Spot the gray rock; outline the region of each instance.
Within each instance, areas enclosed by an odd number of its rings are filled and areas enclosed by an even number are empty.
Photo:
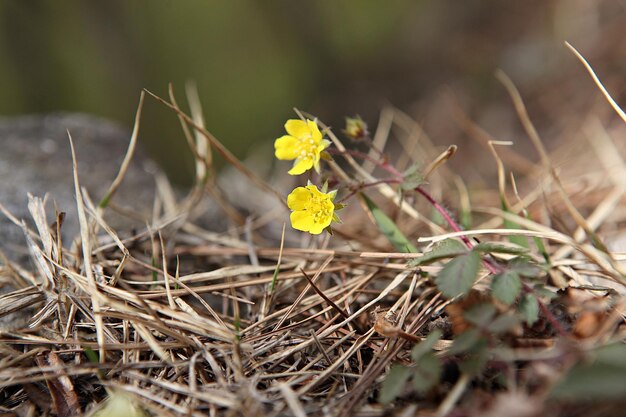
[[[19,219],[31,219],[28,209],[28,193],[41,197],[48,196],[48,221],[53,223],[54,203],[59,210],[68,213],[63,228],[64,237],[74,238],[79,230],[73,180],[71,155],[67,131],[71,133],[76,151],[81,185],[86,188],[95,204],[101,199],[118,172],[130,141],[130,132],[109,121],[82,114],[25,115],[13,118],[0,118],[0,203]],[[135,155],[126,177],[113,202],[148,216],[154,200],[155,183],[153,174],[158,168],[139,150]],[[24,235],[21,229],[0,213],[0,249],[12,260],[23,261],[27,255]],[[113,227],[128,226],[133,222],[108,210],[108,219]],[[145,224],[136,219],[136,225],[141,226]]]

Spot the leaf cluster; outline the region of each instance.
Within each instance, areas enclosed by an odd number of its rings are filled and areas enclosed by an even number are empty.
[[[433,249],[422,256],[411,261],[410,266],[420,266],[446,259],[450,259],[436,276],[435,282],[439,290],[445,297],[450,298],[466,295],[473,286],[478,276],[484,257],[495,253],[517,256],[502,266],[502,270],[492,278],[491,291],[494,298],[506,305],[512,305],[519,297],[522,290],[522,282],[521,277],[536,278],[542,273],[541,269],[524,256],[528,252],[527,248],[490,242],[480,243],[468,250],[463,243],[453,239],[446,239],[436,244]],[[526,299],[526,303],[531,303],[530,299]]]

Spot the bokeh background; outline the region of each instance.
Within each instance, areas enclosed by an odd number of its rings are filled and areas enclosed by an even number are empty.
[[[419,122],[440,146],[466,141],[462,130],[454,126],[448,99],[452,94],[468,114],[496,138],[508,141],[522,135],[505,91],[493,75],[496,68],[504,69],[521,91],[544,138],[567,136],[563,133],[577,128],[577,121],[603,101],[582,67],[562,43],[567,39],[588,58],[618,102],[626,105],[626,0],[528,0],[524,1],[434,0],[328,0],[306,1],[280,0],[117,0],[95,1],[37,0],[1,0],[0,5],[0,114],[4,116],[65,111],[90,113],[118,121],[130,129],[141,89],[146,88],[164,97],[171,81],[182,103],[186,80],[196,81],[209,129],[241,158],[252,153],[272,153],[271,141],[282,133],[282,125],[296,107],[311,112],[335,128],[340,128],[346,115],[360,114],[375,128],[381,109],[392,104]],[[178,183],[190,178],[191,166],[176,116],[149,98],[144,113],[140,140]]]

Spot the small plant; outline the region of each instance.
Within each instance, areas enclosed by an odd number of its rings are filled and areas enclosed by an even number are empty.
[[[625,394],[624,296],[626,281],[622,254],[611,253],[599,237],[624,227],[623,179],[603,168],[616,166],[615,149],[605,131],[596,138],[604,144],[599,163],[592,165],[587,154],[562,169],[575,169],[560,178],[529,120],[518,93],[503,79],[542,160],[527,177],[516,179],[495,150],[506,142],[488,142],[498,171],[498,188],[477,194],[444,164],[458,149],[453,145],[437,156],[413,144],[415,138],[395,123],[388,138],[408,151],[397,155],[360,117],[348,118],[343,132],[351,145],[348,149],[325,123],[306,113],[285,123],[286,134],[274,141],[275,157],[293,164],[283,172],[296,183],[291,191],[279,191],[255,174],[204,127],[198,99],[190,100],[191,116],[180,110],[171,88],[169,100],[151,95],[177,114],[195,159],[196,183],[186,198],[179,202],[160,178],[160,190],[145,230],[115,232],[106,221],[136,140],[143,93],[136,119],[136,130],[120,173],[98,207],[82,191],[74,159],[74,185],[81,229],[77,240],[61,239],[62,216],[49,228],[43,201],[31,196],[29,205],[37,230],[14,218],[24,231],[35,270],[8,263],[1,278],[18,289],[0,296],[0,316],[35,307],[28,328],[2,331],[1,405],[7,413],[75,416],[91,410],[102,415],[366,415],[620,415]],[[213,151],[238,170],[247,186],[244,198],[229,196],[215,176]],[[208,196],[223,210],[229,230],[223,235],[195,222],[193,212]],[[277,209],[255,214],[257,198],[265,198]],[[285,233],[288,223],[305,237],[298,241]],[[233,203],[251,202],[246,213]],[[283,225],[278,243],[275,224]]]
[[[470,238],[471,232],[465,232],[450,213],[429,193],[426,179],[455,152],[455,146],[425,167],[417,163],[402,172],[392,166],[389,157],[373,147],[369,139],[367,126],[361,118],[347,118],[344,134],[355,143],[364,140],[371,151],[367,153],[345,148],[327,127],[320,131],[319,120],[305,118],[298,113],[303,120],[290,120],[285,124],[288,134],[275,141],[276,157],[282,160],[295,160],[290,175],[301,174],[313,168],[306,185],[295,188],[287,198],[292,228],[315,235],[325,230],[332,234],[331,222],[339,222],[336,212],[353,198],[358,198],[379,230],[397,251],[416,255],[405,266],[432,281],[441,295],[450,301],[444,312],[452,325],[453,338],[449,348],[437,353],[432,350],[443,335],[438,329],[432,332],[422,341],[414,345],[408,362],[392,364],[379,392],[378,401],[388,405],[408,391],[424,396],[440,382],[445,364],[455,367],[462,376],[456,383],[464,386],[472,380],[489,378],[499,368],[513,369],[511,342],[532,329],[541,320],[550,327],[549,333],[565,339],[571,337],[549,303],[557,294],[546,286],[553,265],[541,238],[533,236],[535,247],[541,256],[535,256],[520,225],[511,218],[517,217],[511,210],[502,184],[500,188],[501,210],[508,214],[503,223],[510,232],[509,241],[481,241]],[[437,242],[421,255],[412,240],[368,195],[368,189],[386,187],[389,197],[405,198],[413,193],[424,198],[456,235]],[[375,329],[382,335],[414,342],[416,337],[387,325]],[[388,174],[382,178],[363,172],[355,161],[359,159],[378,168],[377,172]],[[334,161],[336,157],[344,158],[352,170],[346,170]],[[569,383],[563,382],[555,391],[558,396]],[[328,193],[328,180],[335,184],[336,190]],[[313,183],[326,179],[321,190]],[[523,219],[533,221],[523,209]],[[501,163],[491,144],[499,168]],[[474,290],[480,279],[482,290]],[[327,133],[331,141],[322,138]]]

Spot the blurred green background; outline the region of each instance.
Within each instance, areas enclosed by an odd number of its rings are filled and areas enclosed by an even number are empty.
[[[529,96],[545,94],[555,80],[565,77],[562,62],[577,67],[561,43],[569,39],[612,72],[624,74],[626,7],[622,1],[531,0],[522,2],[431,0],[321,0],[317,1],[109,0],[104,1],[28,0],[1,0],[0,5],[0,115],[64,111],[85,112],[116,120],[131,128],[140,91],[144,87],[165,98],[169,81],[173,84],[180,103],[184,102],[184,81],[196,81],[204,109],[207,127],[241,158],[253,152],[272,152],[271,141],[282,133],[282,125],[296,107],[313,113],[338,129],[345,115],[360,114],[375,125],[380,109],[389,102],[421,120],[446,121],[446,110],[438,110],[437,98],[444,85],[452,87],[462,100],[469,96],[472,106],[488,110],[490,102],[501,102],[502,88],[495,89],[494,68],[502,67]],[[143,117],[141,141],[179,183],[190,177],[191,165],[175,114],[148,98]],[[495,117],[483,116],[487,124]]]

